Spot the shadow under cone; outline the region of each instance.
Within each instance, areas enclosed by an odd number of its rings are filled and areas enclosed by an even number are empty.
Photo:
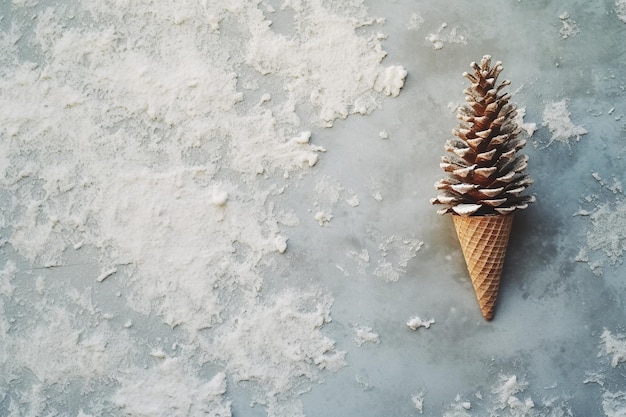
[[[477,298],[483,317],[487,320],[491,320],[493,316],[507,247],[513,219],[513,214],[507,215],[469,216],[452,215],[456,231]]]

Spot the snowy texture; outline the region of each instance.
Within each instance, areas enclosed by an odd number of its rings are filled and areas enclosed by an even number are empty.
[[[626,250],[626,202],[620,199],[614,202],[608,202],[598,205],[593,211],[579,210],[576,214],[582,216],[588,217],[590,223],[586,235],[587,246],[581,248],[575,260],[579,262],[587,262],[593,272],[597,275],[602,275],[605,266],[610,265],[614,265],[623,261],[624,253]],[[616,189],[614,183],[614,186],[607,187]],[[621,189],[621,184],[616,185]]]
[[[615,3],[615,12],[617,16],[622,22],[626,23],[626,0],[617,0]]]
[[[380,338],[379,334],[373,331],[371,327],[363,326],[356,328],[356,333],[355,342],[358,346],[362,346],[365,343],[369,343],[380,344]]]
[[[552,134],[551,143],[556,140],[560,142],[569,144],[570,138],[575,137],[578,141],[581,135],[587,134],[587,131],[583,127],[574,125],[570,118],[571,114],[568,109],[568,104],[566,99],[560,101],[547,103],[543,113],[543,126],[547,126]]]
[[[558,16],[561,21],[562,26],[559,32],[561,38],[566,39],[570,37],[576,36],[580,31],[576,22],[570,18],[569,13],[565,12]]]
[[[166,415],[246,415],[278,417],[373,415],[443,415],[557,417],[624,414],[621,297],[624,276],[623,247],[611,244],[622,228],[600,228],[623,201],[623,57],[620,36],[623,2],[611,0],[598,9],[581,3],[566,6],[581,31],[574,37],[560,39],[562,5],[524,1],[488,3],[295,0],[165,1],[91,0],[69,1],[14,0],[0,4],[0,416],[148,417]],[[527,111],[523,129],[537,141],[550,141],[549,128],[540,126],[545,103],[569,98],[571,124],[591,132],[577,145],[529,149],[541,204],[518,219],[510,256],[507,300],[497,321],[486,324],[473,315],[475,303],[450,225],[436,219],[423,197],[430,193],[442,143],[453,120],[446,103],[458,100],[464,66],[487,52],[508,63],[519,89],[515,97]],[[601,281],[571,260],[582,247],[581,256],[604,269]],[[413,332],[404,324],[414,313],[438,323]],[[372,327],[361,336],[381,341],[356,344],[356,322]],[[525,390],[503,396],[513,374]],[[334,216],[322,228],[314,218],[318,211]],[[612,333],[600,340],[604,326]]]
[[[449,28],[447,23],[443,22],[440,26],[435,33],[429,34],[426,38],[427,43],[431,45],[434,50],[439,50],[443,48],[446,44],[467,44],[466,37],[458,33],[458,29],[454,27]]]
[[[624,335],[620,335],[614,336],[609,330],[605,329],[601,335],[601,339],[603,343],[601,347],[601,354],[603,354],[611,356],[611,366],[615,368],[621,363],[626,361],[626,338]]]
[[[226,365],[227,370],[237,381],[257,381],[272,396],[296,390],[310,381],[319,380],[320,371],[326,369],[336,371],[345,365],[344,352],[335,349],[334,342],[321,334],[320,329],[325,323],[330,321],[329,311],[332,301],[327,293],[312,293],[290,290],[279,294],[267,304],[251,303],[240,313],[224,324],[216,331],[215,340],[206,346],[208,354]],[[267,335],[281,335],[278,339]]]
[[[603,393],[602,398],[602,409],[606,417],[626,417],[626,391],[619,391],[617,392],[607,392]]]
[[[536,123],[527,123],[523,120],[526,114],[526,108],[518,108],[517,113],[515,119],[515,123],[525,132],[528,137],[531,137],[537,129]]]
[[[424,409],[424,400],[425,394],[422,390],[411,397],[411,401],[412,401],[414,405],[416,410],[421,414],[423,413]]]
[[[293,18],[292,36],[287,37],[272,28],[272,7],[264,2],[83,2],[40,8],[35,2],[14,2],[11,14],[2,17],[3,26],[0,89],[1,136],[2,238],[22,259],[38,268],[72,268],[66,260],[67,253],[93,251],[97,270],[85,275],[96,286],[77,290],[62,278],[52,284],[38,279],[39,300],[27,315],[0,322],[3,363],[0,391],[7,392],[14,375],[33,375],[0,399],[3,404],[28,403],[32,415],[54,414],[55,404],[37,406],[37,400],[52,395],[62,404],[74,383],[90,394],[101,380],[113,380],[120,388],[100,406],[86,403],[81,413],[109,414],[116,404],[127,415],[231,415],[222,372],[211,378],[191,371],[204,361],[198,358],[201,345],[232,379],[256,381],[261,387],[258,402],[266,405],[269,415],[285,416],[302,407],[292,390],[344,365],[343,353],[319,329],[330,321],[331,296],[326,293],[263,290],[264,272],[275,266],[274,255],[286,253],[288,237],[280,228],[298,224],[296,215],[276,210],[269,201],[288,185],[269,187],[261,182],[270,177],[284,180],[316,165],[323,151],[307,127],[332,125],[335,119],[374,111],[385,96],[398,96],[408,72],[400,65],[384,66],[380,32],[363,29],[379,27],[385,22],[369,16],[360,2],[338,7],[319,2],[285,2],[280,9]],[[158,347],[142,353],[146,341],[132,337],[146,327],[146,316],[170,327],[185,346],[186,356],[170,357],[176,351]],[[0,294],[16,309],[22,301],[15,288],[16,274],[27,275],[11,260],[0,267]],[[145,356],[161,361],[134,378],[124,374],[130,363]],[[133,317],[119,317],[101,303],[115,303]],[[68,291],[63,303],[48,302],[60,291]],[[333,217],[325,212],[317,218],[323,225]],[[25,55],[21,38],[35,53]],[[350,205],[359,205],[355,196],[349,197]],[[62,391],[53,395],[50,390],[58,385]]]
[[[416,316],[409,319],[406,324],[411,330],[416,331],[418,328],[423,327],[427,329],[430,328],[431,325],[435,323],[434,319],[425,320],[419,319],[421,318]]]
[[[226,392],[225,373],[219,373],[207,382],[200,380],[187,370],[182,360],[175,358],[165,358],[148,370],[139,369],[135,370],[127,377],[123,378],[123,385],[113,397],[113,401],[126,415],[135,416],[168,417],[184,417],[192,415],[200,415],[214,417],[231,417],[230,402],[222,399],[222,395]]]
[[[518,416],[525,416],[529,414],[534,407],[534,401],[529,397],[523,398],[519,398],[528,385],[526,382],[518,380],[517,376],[515,375],[509,377],[501,375],[500,377],[501,385],[494,388],[492,392],[497,398],[495,409],[500,411],[501,414],[506,409],[511,415]]]

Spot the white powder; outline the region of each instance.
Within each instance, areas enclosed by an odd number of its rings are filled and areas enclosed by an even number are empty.
[[[122,386],[113,397],[113,401],[125,414],[133,416],[168,417],[183,417],[197,415],[216,417],[231,417],[230,402],[222,399],[222,395],[226,392],[226,375],[222,372],[216,374],[213,378],[206,382],[198,378],[183,361],[177,358],[164,358],[149,370],[135,369],[122,379]]]
[[[204,348],[208,354],[226,365],[226,371],[239,381],[255,381],[272,396],[289,391],[295,391],[311,381],[317,381],[321,370],[327,369],[335,372],[345,365],[344,352],[336,350],[333,341],[321,334],[320,328],[330,320],[330,307],[332,300],[328,293],[297,290],[285,290],[266,303],[250,301],[241,312],[224,323],[215,333],[215,339]]]
[[[443,23],[438,29],[435,33],[429,34],[426,38],[426,42],[432,46],[434,50],[438,50],[443,48],[446,44],[451,43],[467,45],[466,37],[462,35],[457,33],[457,27],[448,28],[448,23]]]
[[[420,29],[421,25],[425,22],[424,18],[418,13],[412,13],[409,19],[407,26],[406,26],[408,30],[412,30],[416,31]]]
[[[345,199],[345,201],[349,206],[354,207],[355,207],[359,206],[360,202],[360,201],[357,195],[352,190],[348,190],[349,197]]]
[[[33,309],[30,320],[34,324],[25,331],[21,331],[19,327],[9,336],[4,336],[2,344],[9,360],[3,361],[3,373],[7,376],[29,370],[43,386],[55,384],[63,385],[80,378],[86,392],[101,379],[117,376],[120,369],[125,369],[134,355],[135,347],[126,334],[120,332],[106,321],[96,321],[99,317],[99,313],[77,309],[78,313],[71,313],[69,309],[53,306],[43,298]],[[92,327],[85,327],[80,323],[83,317],[87,317],[96,324]],[[71,302],[68,306],[76,310],[79,305]],[[0,383],[5,383],[1,376]]]
[[[427,329],[430,328],[431,325],[435,323],[435,319],[423,320],[419,318],[421,317],[416,316],[409,319],[406,324],[411,330],[416,331],[418,328],[423,327]]]
[[[524,118],[526,114],[526,108],[518,108],[517,113],[514,120],[517,125],[524,131],[525,131],[529,138],[531,137],[537,129],[536,123],[525,123]]]
[[[425,392],[423,391],[419,391],[419,392],[411,397],[411,399],[414,405],[416,410],[421,414],[423,413],[424,403]]]
[[[331,221],[333,217],[333,215],[327,212],[321,211],[317,211],[314,217],[314,218],[318,223],[321,227],[325,225]]]
[[[378,250],[383,258],[383,260],[379,261],[377,267],[374,272],[374,275],[383,278],[388,282],[397,282],[400,277],[400,273],[405,273],[409,261],[416,256],[417,253],[425,243],[416,239],[403,238],[399,236],[393,235],[384,240],[379,246]]]
[[[626,23],[626,0],[617,0],[615,3],[615,12],[617,16],[622,22]]]
[[[569,13],[565,12],[558,16],[561,21],[562,26],[559,32],[561,38],[564,39],[577,35],[580,31],[576,22],[570,18]]]
[[[557,102],[551,102],[546,105],[543,114],[543,126],[547,126],[552,134],[552,137],[548,145],[549,145],[556,140],[563,143],[569,144],[569,139],[575,137],[578,142],[580,136],[585,134],[588,132],[582,127],[574,125],[570,118],[571,113],[569,111],[567,107],[567,100],[565,99]]]
[[[15,275],[18,270],[16,265],[12,260],[7,260],[2,270],[0,270],[0,294],[1,294],[7,297],[11,297],[14,291],[14,287],[12,281],[15,277]]]
[[[517,394],[521,393],[527,388],[528,384],[523,381],[519,381],[516,375],[513,375],[509,377],[501,375],[499,379],[501,384],[493,389],[492,392],[496,397],[495,408],[498,410],[503,410],[507,409],[511,415],[518,416],[525,416],[529,414],[534,407],[534,403],[530,397],[523,400],[519,398]]]
[[[404,81],[407,75],[407,71],[401,66],[391,66],[386,68],[380,73],[378,75],[375,81],[374,88],[377,91],[382,92],[386,95],[395,97],[399,95],[400,91],[404,84]]]
[[[615,368],[621,363],[626,361],[626,337],[623,335],[614,336],[609,330],[605,329],[601,335],[601,339],[603,343],[601,346],[601,354],[612,355],[611,362],[611,366]]]
[[[591,222],[591,226],[587,234],[587,240],[588,248],[593,251],[602,251],[606,256],[611,264],[615,264],[623,258],[623,254],[626,249],[626,201],[619,200],[610,204],[605,204],[599,207],[589,215]]]
[[[319,380],[322,372],[343,367],[345,357],[319,329],[329,321],[330,295],[304,291],[262,292],[264,267],[271,266],[275,255],[286,251],[287,239],[278,224],[296,226],[299,221],[294,212],[275,210],[268,203],[281,188],[267,189],[264,178],[287,182],[289,173],[314,166],[325,149],[317,145],[306,125],[331,126],[335,119],[375,111],[384,96],[397,96],[407,74],[400,65],[383,66],[383,37],[371,30],[384,22],[367,16],[365,5],[338,6],[320,1],[285,1],[281,7],[295,16],[291,37],[275,32],[264,14],[264,2],[229,1],[144,4],[122,0],[104,2],[88,0],[63,6],[20,10],[30,2],[14,2],[9,35],[1,38],[3,75],[0,79],[0,136],[11,139],[1,144],[0,185],[12,194],[0,223],[13,229],[7,241],[20,256],[37,266],[62,265],[66,248],[92,248],[99,262],[92,291],[111,291],[135,313],[147,315],[182,331],[176,333],[191,350],[202,348],[226,370],[208,381],[190,370],[196,365],[188,357],[168,358],[166,350],[155,348],[157,364],[130,377],[126,372],[146,341],[134,334],[140,323],[100,310],[91,300],[91,292],[75,292],[68,283],[68,299],[53,307],[48,281],[38,278],[36,290],[41,295],[39,323],[28,323],[28,332],[9,331],[11,323],[0,313],[0,351],[7,364],[0,381],[0,391],[6,392],[11,375],[32,374],[34,380],[18,386],[10,404],[31,404],[31,415],[45,415],[46,389],[77,384],[87,391],[101,381],[110,379],[120,386],[114,397],[101,400],[119,405],[127,414],[181,415],[209,410],[213,415],[230,413],[224,385],[225,378],[251,381],[269,415],[292,417],[301,411],[295,388]],[[15,267],[7,262],[0,273],[0,294],[12,297]],[[29,62],[16,43],[21,38],[32,46],[38,63]],[[299,114],[314,113],[313,119],[301,121]],[[59,388],[59,402],[70,391]]]
[[[365,326],[360,326],[355,329],[356,333],[355,342],[358,346],[362,346],[365,343],[369,343],[380,344],[380,338],[379,334],[373,331],[371,327]]]
[[[461,395],[457,395],[453,404],[451,404],[450,409],[443,414],[443,417],[471,417],[471,414],[468,413],[468,411],[471,407],[471,403],[467,401],[462,401]]]
[[[610,392],[603,392],[602,399],[602,409],[606,417],[626,417],[626,391]]]

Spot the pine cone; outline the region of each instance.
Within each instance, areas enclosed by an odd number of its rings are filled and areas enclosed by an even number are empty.
[[[457,118],[461,120],[460,126],[452,132],[457,138],[447,141],[445,147],[449,154],[443,157],[440,166],[450,176],[434,184],[441,193],[430,202],[449,206],[438,211],[439,214],[452,213],[464,216],[472,216],[507,214],[526,207],[535,200],[534,196],[522,196],[521,193],[534,181],[524,172],[527,167],[528,156],[524,155],[516,156],[517,151],[525,146],[527,140],[517,137],[521,130],[517,125],[514,119],[517,113],[515,104],[509,103],[510,93],[499,94],[511,81],[505,80],[496,87],[496,80],[503,68],[499,61],[491,68],[491,56],[485,55],[481,61],[480,66],[474,62],[470,64],[475,74],[464,73],[463,76],[470,80],[471,86],[465,90],[467,104],[458,109]]]

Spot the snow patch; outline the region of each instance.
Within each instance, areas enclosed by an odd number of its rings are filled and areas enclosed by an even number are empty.
[[[574,125],[570,118],[571,114],[567,107],[567,100],[565,99],[557,102],[551,102],[546,105],[543,114],[543,126],[547,126],[552,134],[552,137],[548,145],[552,144],[555,140],[564,143],[569,144],[570,138],[575,137],[578,142],[580,136],[589,133],[583,127]]]

